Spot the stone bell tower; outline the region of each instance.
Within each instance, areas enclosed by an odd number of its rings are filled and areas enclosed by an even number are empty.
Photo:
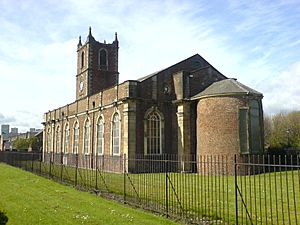
[[[118,84],[119,77],[118,66],[118,44],[117,33],[115,33],[115,40],[111,43],[107,44],[105,40],[103,44],[95,40],[91,32],[91,28],[90,26],[86,42],[82,45],[81,37],[79,37],[79,42],[77,46],[77,64],[76,87],[76,100],[92,95],[108,88],[110,88]]]

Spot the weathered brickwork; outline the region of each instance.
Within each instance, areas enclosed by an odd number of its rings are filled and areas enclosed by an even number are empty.
[[[200,99],[197,105],[197,155],[207,156],[207,160],[212,163],[212,168],[198,168],[198,170],[202,172],[206,170],[218,174],[222,174],[226,172],[228,174],[234,174],[234,155],[237,155],[236,162],[242,162],[248,157],[244,156],[242,157],[240,148],[241,144],[240,135],[240,109],[250,109],[249,100],[253,98],[250,98],[246,96],[232,96],[217,96]],[[222,161],[218,156],[225,156],[229,162],[231,161],[230,165],[218,165],[218,168],[213,165],[214,162],[218,163]],[[262,123],[262,114],[260,114],[260,119]],[[257,99],[260,103],[261,106],[261,100]],[[244,170],[239,172],[243,174]],[[260,136],[264,136],[262,132]],[[262,145],[260,149],[264,149]],[[227,171],[224,170],[225,166]],[[247,119],[249,120],[249,115]]]
[[[197,140],[201,140],[197,144],[197,153],[200,154],[205,155],[234,154],[239,153],[239,140],[238,136],[239,122],[239,107],[245,107],[248,105],[244,99],[229,97],[213,97],[211,98],[205,98],[200,100],[197,106],[198,117],[197,120]]]

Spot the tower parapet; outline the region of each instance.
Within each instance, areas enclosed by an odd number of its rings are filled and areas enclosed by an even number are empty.
[[[118,44],[117,33],[115,33],[115,40],[111,43],[103,43],[96,41],[92,34],[91,27],[90,27],[86,42],[82,44],[80,35],[79,40],[77,47],[77,64],[76,87],[76,100],[92,95],[101,91],[105,89],[110,88],[118,84],[119,77],[118,66]]]

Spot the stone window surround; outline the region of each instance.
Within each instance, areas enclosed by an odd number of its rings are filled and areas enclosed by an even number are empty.
[[[158,107],[152,107],[146,111],[144,119],[144,154],[147,155],[159,155],[163,154],[163,150],[164,132],[164,119],[163,114],[156,108]],[[147,140],[148,142],[148,118],[152,113],[156,113],[159,117],[160,121],[159,126],[160,126],[159,131],[160,129],[160,134],[159,149],[159,153],[148,153],[148,148],[147,150],[148,145]]]
[[[60,153],[61,151],[61,132],[60,125],[57,125],[55,135],[56,133],[55,138],[55,143],[56,143],[55,147],[55,151],[56,153]]]
[[[76,154],[78,154],[79,140],[79,136],[80,136],[79,134],[80,130],[79,121],[77,120],[75,120],[73,127],[73,152],[71,153]]]
[[[68,152],[69,144],[70,132],[69,128],[69,124],[68,121],[65,125],[64,132],[64,137],[63,135],[64,141],[63,139],[64,144],[63,149],[64,154],[67,154]]]
[[[83,68],[84,67],[85,55],[84,51],[82,51],[81,56],[81,68]]]
[[[51,127],[49,127],[47,131],[47,147],[46,150],[47,148],[47,153],[50,153],[51,151]]]
[[[84,132],[83,136],[84,134],[83,140],[84,144],[83,142],[83,151],[85,155],[89,155],[90,153],[90,148],[91,144],[90,146],[91,134],[91,125],[89,117],[87,117],[84,122]]]
[[[100,115],[97,120],[97,122],[96,143],[95,142],[96,146],[95,147],[96,151],[96,155],[103,155],[104,153],[104,143],[105,145],[104,138],[104,129],[105,123],[103,115]],[[100,120],[102,123],[102,138],[101,136],[102,142],[101,151],[98,151],[99,136],[99,132],[98,128],[99,130]]]
[[[111,155],[116,156],[120,156],[121,139],[121,121],[120,112],[118,110],[114,110],[116,111],[112,114],[111,121],[111,149],[110,147],[111,151],[110,150],[111,154]],[[114,119],[117,114],[118,118],[118,136],[119,140],[118,147],[118,153],[114,153],[114,149],[112,148],[114,148],[113,131]]]
[[[103,48],[100,48],[98,52],[98,67],[99,71],[101,68],[102,70],[104,66],[107,70],[108,64],[108,53],[107,49]],[[101,52],[102,52],[105,51],[105,57],[106,57],[105,61],[105,65],[102,65],[101,62]]]

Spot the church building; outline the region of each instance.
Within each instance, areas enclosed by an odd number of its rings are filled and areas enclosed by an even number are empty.
[[[79,155],[92,159],[99,156],[109,156],[117,159],[125,156],[130,159],[149,156],[174,155],[224,155],[260,153],[263,149],[263,127],[262,94],[242,84],[235,79],[228,78],[216,69],[198,54],[194,55],[167,68],[135,80],[130,80],[119,83],[118,58],[119,44],[116,33],[112,43],[103,43],[96,41],[91,32],[91,28],[84,44],[79,37],[77,51],[76,98],[74,102],[48,112],[44,116],[44,153],[50,157],[61,156],[62,162],[66,164],[74,163],[74,156]],[[128,171],[135,171],[134,163],[126,166]]]

